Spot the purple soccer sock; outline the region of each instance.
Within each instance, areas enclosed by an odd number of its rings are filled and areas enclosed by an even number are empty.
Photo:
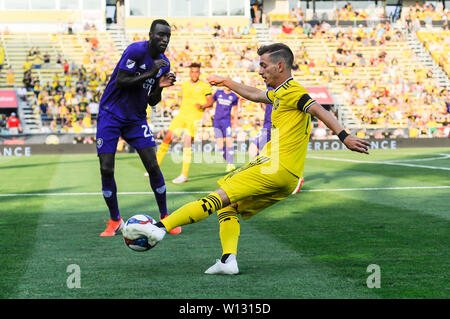
[[[234,147],[227,147],[226,149],[226,153],[225,157],[227,164],[233,164],[234,162]]]
[[[159,210],[161,219],[165,217],[168,213],[167,209],[166,194],[166,187],[164,178],[161,171],[159,175],[149,176],[150,184],[155,196]]]
[[[115,221],[117,221],[121,219],[120,214],[118,206],[117,194],[117,190],[116,183],[114,177],[110,178],[111,177],[103,177],[103,175],[101,179],[102,185],[102,190],[103,196],[108,207],[110,214],[110,218]]]

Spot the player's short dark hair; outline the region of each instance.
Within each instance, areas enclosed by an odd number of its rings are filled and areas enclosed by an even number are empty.
[[[201,63],[194,62],[190,64],[189,68],[201,68]]]
[[[162,19],[157,19],[153,21],[151,25],[149,33],[150,32],[151,34],[154,30],[156,26],[156,25],[160,24],[165,25],[169,27],[170,27],[169,23],[166,20]]]
[[[275,43],[268,45],[264,45],[258,48],[257,52],[259,56],[262,56],[263,54],[270,53],[269,57],[272,62],[277,62],[281,60],[285,62],[287,68],[290,70],[293,64],[294,60],[294,56],[292,50],[286,45],[282,43]]]

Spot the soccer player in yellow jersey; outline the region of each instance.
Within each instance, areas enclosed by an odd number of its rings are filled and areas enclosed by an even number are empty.
[[[187,182],[192,155],[192,150],[191,145],[199,126],[199,123],[203,116],[204,110],[212,106],[213,102],[211,87],[208,83],[199,79],[201,65],[197,63],[190,64],[190,80],[186,81],[181,84],[182,95],[182,99],[179,112],[173,119],[163,140],[157,152],[157,160],[160,165],[166,154],[175,135],[181,135],[184,131],[182,167],[181,175],[174,179],[172,183],[182,183]]]
[[[236,259],[238,240],[240,232],[239,215],[245,220],[266,208],[295,193],[302,176],[311,129],[311,116],[315,116],[328,126],[350,150],[368,154],[368,142],[348,134],[335,118],[309,95],[305,88],[291,77],[291,67],[293,63],[293,54],[289,47],[280,43],[260,47],[257,52],[260,57],[260,74],[268,86],[276,88],[272,91],[264,91],[215,75],[208,77],[209,84],[227,87],[248,100],[273,105],[272,116],[272,135],[271,140],[256,158],[242,167],[229,173],[218,181],[219,188],[215,191],[197,201],[186,204],[155,225],[146,224],[127,229],[125,235],[133,239],[143,235],[148,237],[150,243],[155,244],[164,238],[166,232],[175,227],[200,221],[217,211],[220,228],[219,234],[223,250],[222,258],[207,270],[205,274],[237,274],[239,271]]]

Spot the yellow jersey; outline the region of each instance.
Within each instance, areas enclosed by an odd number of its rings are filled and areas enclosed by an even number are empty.
[[[180,115],[189,120],[201,120],[203,116],[204,110],[201,110],[196,107],[197,103],[202,105],[206,103],[206,97],[212,94],[211,87],[209,84],[204,81],[200,80],[194,83],[189,80],[182,83],[181,86],[182,97],[179,114]]]
[[[279,163],[295,176],[301,178],[303,174],[303,170],[311,131],[311,115],[305,111],[315,102],[309,95],[304,87],[290,77],[283,83],[274,90],[270,90],[266,91],[266,96],[273,103],[271,119],[272,120],[271,139],[260,153],[271,157],[273,159],[278,154]]]

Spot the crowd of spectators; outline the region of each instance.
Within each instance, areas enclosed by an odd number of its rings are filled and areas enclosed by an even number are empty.
[[[416,28],[420,25],[419,21],[423,21],[426,25],[431,26],[433,21],[444,21],[445,25],[450,18],[450,11],[448,7],[444,9],[442,5],[438,7],[431,3],[424,2],[421,6],[417,1],[414,6],[404,7],[402,10],[402,19],[406,22],[408,26],[412,26],[415,24]]]
[[[337,44],[336,50],[321,60],[309,55],[308,48],[301,44],[295,51],[294,73],[302,75],[313,75],[324,84],[331,83],[336,79],[356,72],[358,68],[370,67],[378,69],[380,76],[366,79],[346,81],[342,95],[343,100],[354,108],[356,116],[366,128],[374,127],[377,131],[368,132],[363,127],[358,136],[391,137],[444,136],[449,123],[449,92],[437,84],[429,70],[419,66],[414,71],[414,78],[405,77],[403,67],[395,56],[391,56],[383,48],[387,44],[406,40],[405,33],[385,21],[372,26],[342,27],[334,28],[323,21],[316,24],[288,22],[279,27],[275,26],[270,29],[272,38],[282,40],[291,34],[298,38],[323,39],[327,42]],[[23,82],[27,98],[41,117],[45,132],[94,132],[99,100],[108,80],[109,75],[116,63],[107,52],[117,51],[111,43],[102,43],[93,35],[85,38],[86,52],[80,64],[58,56],[55,62],[64,72],[56,72],[52,81],[41,83],[38,77],[34,76],[32,70],[40,65],[53,62],[46,59],[46,54],[41,54],[39,48],[30,49],[24,69]],[[264,88],[264,84],[258,75],[259,61],[256,51],[257,45],[254,27],[245,28],[223,27],[217,23],[211,26],[207,25],[201,29],[196,29],[189,25],[184,26],[173,25],[171,45],[166,53],[178,80],[177,85],[187,78],[188,67],[193,61],[202,63],[203,78],[210,72],[223,72],[247,84]],[[233,123],[236,139],[240,131],[251,137],[257,133],[264,115],[263,107],[247,101],[240,101],[240,117]],[[170,119],[176,115],[180,102],[179,87],[166,90],[156,113]],[[211,126],[213,111],[206,111],[202,122],[204,140],[212,136]],[[321,122],[315,124],[312,137],[319,138],[330,137]],[[339,12],[343,19],[350,16],[350,12],[360,17],[364,15],[348,6]],[[148,40],[148,34],[133,34],[131,41]],[[373,47],[379,48],[371,55],[361,52],[360,47]],[[412,51],[404,53],[410,60],[414,58]],[[201,32],[202,36],[192,38],[192,32]],[[183,45],[172,45],[178,39]],[[401,128],[394,130],[390,128],[397,126]],[[99,49],[106,46],[106,50]]]
[[[95,121],[98,113],[99,105],[99,101],[106,79],[102,82],[99,74],[95,73],[88,75],[84,67],[80,67],[79,69],[69,72],[61,80],[56,72],[53,81],[42,84],[38,79],[29,78],[28,91],[33,93],[28,99],[34,103],[35,108],[40,115],[42,122],[44,131],[61,133],[66,132],[80,133],[83,131],[92,132],[95,127]]]
[[[32,48],[24,66],[23,85],[26,91],[25,98],[39,116],[42,122],[42,131],[47,132],[62,133],[66,132],[79,133],[86,132],[91,133],[95,130],[100,98],[115,64],[114,58],[110,53],[116,51],[111,44],[103,44],[106,48],[99,50],[100,43],[94,30],[87,30],[92,32],[85,33],[83,38],[85,51],[80,64],[74,60],[70,61],[58,54],[53,65],[57,70],[53,74],[53,79],[42,83],[38,74],[32,72],[36,67],[35,63],[29,64],[32,58],[34,62],[39,54],[39,48]],[[73,33],[53,34],[56,38],[65,36],[76,37]],[[52,62],[44,56],[43,62],[48,63]]]
[[[354,9],[351,3],[347,3],[339,8],[334,9],[322,10],[318,10],[314,12],[312,16],[308,18],[305,12],[302,8],[292,8],[289,13],[289,21],[301,24],[308,20],[312,20],[319,21],[317,20],[348,21],[376,20],[381,20],[386,18],[383,12],[380,8],[376,8],[375,6],[371,6],[365,9]]]
[[[448,25],[446,25],[440,30],[423,30],[417,31],[417,35],[420,40],[431,54],[435,61],[447,74],[450,78],[450,31]]]

